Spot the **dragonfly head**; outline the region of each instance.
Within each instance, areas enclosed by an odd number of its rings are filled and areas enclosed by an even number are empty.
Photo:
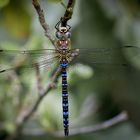
[[[71,32],[70,34],[69,28],[65,27],[59,27],[57,31],[56,30],[56,35],[57,39],[62,40],[66,40],[70,38],[71,36]]]

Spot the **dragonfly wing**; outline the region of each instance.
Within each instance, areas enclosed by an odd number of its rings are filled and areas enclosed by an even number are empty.
[[[10,50],[0,49],[0,56],[3,57],[14,56],[15,58],[15,54],[17,56],[27,56],[25,57],[29,56],[31,58],[36,58],[44,56],[47,57],[54,55],[58,52],[57,51],[56,49],[47,49],[33,50]]]
[[[72,53],[71,57],[74,57],[74,61],[77,62],[84,62],[88,64],[94,65],[98,65],[103,66],[107,65],[112,66],[127,66],[127,63],[123,55],[122,56],[122,52],[125,50],[127,50],[131,51],[135,49],[136,52],[140,51],[140,49],[136,47],[132,46],[123,46],[125,47],[111,48],[86,48],[72,49],[71,52]]]
[[[19,71],[17,70],[21,70],[36,69],[34,68],[39,67],[39,69],[45,68],[46,69],[50,68],[51,66],[59,62],[57,61],[59,60],[58,57],[53,57],[53,58],[41,60],[41,61],[28,62],[28,64],[26,63],[27,64],[23,64],[15,66],[8,67],[0,66],[0,73],[6,72],[12,70]]]
[[[132,53],[132,51],[134,56],[140,54],[140,48],[132,46],[123,46],[125,47],[113,48],[84,48],[74,49],[70,50],[71,54],[71,64],[73,64],[76,66],[78,66],[74,64],[78,63],[83,64],[86,66],[90,66],[95,73],[99,76],[99,75],[104,78],[113,77],[113,78],[120,77],[122,73],[127,73],[125,72],[129,71],[130,65],[132,64],[130,59],[130,55],[126,55],[129,53]]]
[[[33,50],[24,51],[14,50],[2,50],[1,48],[0,53],[1,55],[0,56],[3,60],[3,56],[7,58],[11,58],[11,55],[14,59],[15,58],[14,55],[15,55],[19,58],[16,58],[17,61],[17,59],[21,61],[19,64],[19,62],[13,65],[10,66],[12,67],[5,67],[7,68],[2,67],[2,64],[0,67],[0,73],[5,72],[11,70],[24,69],[35,68],[37,65],[39,68],[43,68],[43,67],[47,68],[51,65],[58,62],[59,58],[59,56],[56,50],[52,49]],[[22,60],[23,58],[23,62]],[[17,56],[18,55],[20,56]]]

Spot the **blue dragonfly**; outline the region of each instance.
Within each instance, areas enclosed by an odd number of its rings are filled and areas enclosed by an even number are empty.
[[[56,39],[54,49],[50,49],[30,50],[21,51],[19,50],[10,50],[0,49],[0,55],[4,55],[6,56],[11,54],[15,55],[18,54],[23,55],[29,58],[29,62],[26,63],[28,64],[23,64],[23,65],[0,69],[0,73],[2,73],[6,72],[10,70],[15,70],[19,68],[23,69],[30,68],[35,68],[37,65],[40,68],[44,67],[48,67],[54,63],[58,63],[60,68],[61,68],[62,86],[62,98],[63,116],[63,120],[64,132],[65,136],[69,136],[69,111],[68,96],[68,92],[67,73],[67,69],[69,65],[69,63],[78,61],[82,59],[83,58],[88,58],[90,59],[90,63],[97,65],[108,65],[125,67],[127,66],[125,62],[119,61],[115,63],[112,63],[111,54],[115,52],[115,53],[121,50],[122,49],[121,47],[117,48],[71,48],[71,44],[70,40],[71,36],[71,28],[69,25],[63,26],[62,25],[60,21],[59,23],[57,23],[55,27],[56,29]],[[103,60],[104,61],[101,60],[102,56],[105,56],[107,61]],[[127,46],[124,48],[130,48],[133,46]]]

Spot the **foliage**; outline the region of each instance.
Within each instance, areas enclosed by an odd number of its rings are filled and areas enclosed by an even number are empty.
[[[0,7],[2,7],[6,6],[9,2],[9,0],[2,0],[4,1],[0,1]]]
[[[139,84],[140,75],[139,72],[140,68],[139,53],[139,49],[124,50],[111,54],[112,58],[111,62],[122,61],[128,63],[129,67],[123,69],[122,67],[108,67],[96,66],[89,62],[95,61],[89,57],[82,57],[80,62],[78,64],[74,64],[69,70],[69,79],[68,77],[70,96],[70,124],[72,128],[77,128],[102,122],[113,117],[125,109],[132,120],[132,125],[129,121],[118,126],[104,131],[91,134],[87,134],[70,137],[69,139],[91,139],[106,140],[125,139],[136,140],[140,138],[139,133],[135,132],[133,126],[140,127],[140,123],[139,119],[140,113],[138,109],[140,105],[139,98],[140,97],[139,93],[140,89]],[[139,5],[136,6],[136,3],[126,2],[114,2],[109,0],[105,1],[95,1],[91,0],[87,1],[82,0],[77,2],[74,11],[74,15],[69,24],[72,26],[72,47],[89,48],[102,48],[119,47],[125,45],[134,45],[139,46],[140,43],[139,38],[140,31],[139,22],[139,10]],[[31,1],[4,0],[0,2],[0,48],[9,49],[41,49],[45,47],[52,48],[51,44],[44,36],[42,28],[39,23],[37,15],[32,5]],[[12,134],[15,129],[15,123],[16,117],[20,112],[22,110],[27,111],[31,105],[33,106],[38,96],[38,94],[35,71],[32,69],[26,70],[18,69],[15,71],[8,71],[8,73],[0,74],[0,138],[2,140],[5,130]],[[57,88],[53,90],[46,96],[36,112],[25,126],[24,130],[25,134],[21,139],[37,139],[41,140],[54,138],[48,134],[62,129],[61,100],[61,88],[60,77],[58,80]],[[64,10],[60,4],[63,0],[49,0],[49,2],[39,1],[45,12],[46,21],[50,24],[51,29],[55,26]],[[0,55],[0,69],[5,66],[21,65],[27,62],[27,58],[20,55],[14,55],[4,56]],[[51,80],[50,76],[53,72],[55,66],[50,66],[50,69],[42,69],[41,72],[42,83],[45,88]],[[36,136],[35,131],[37,130],[45,133]],[[106,60],[106,56],[102,55],[100,60]],[[50,2],[57,3],[50,8]],[[130,8],[132,4],[138,8]],[[51,30],[52,35],[55,30]]]

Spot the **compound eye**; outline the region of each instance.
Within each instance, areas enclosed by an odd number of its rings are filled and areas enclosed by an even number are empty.
[[[65,35],[66,38],[70,38],[71,37],[71,33],[70,32],[66,32]]]
[[[60,39],[62,38],[62,34],[60,32],[56,32],[56,36],[59,40]]]

